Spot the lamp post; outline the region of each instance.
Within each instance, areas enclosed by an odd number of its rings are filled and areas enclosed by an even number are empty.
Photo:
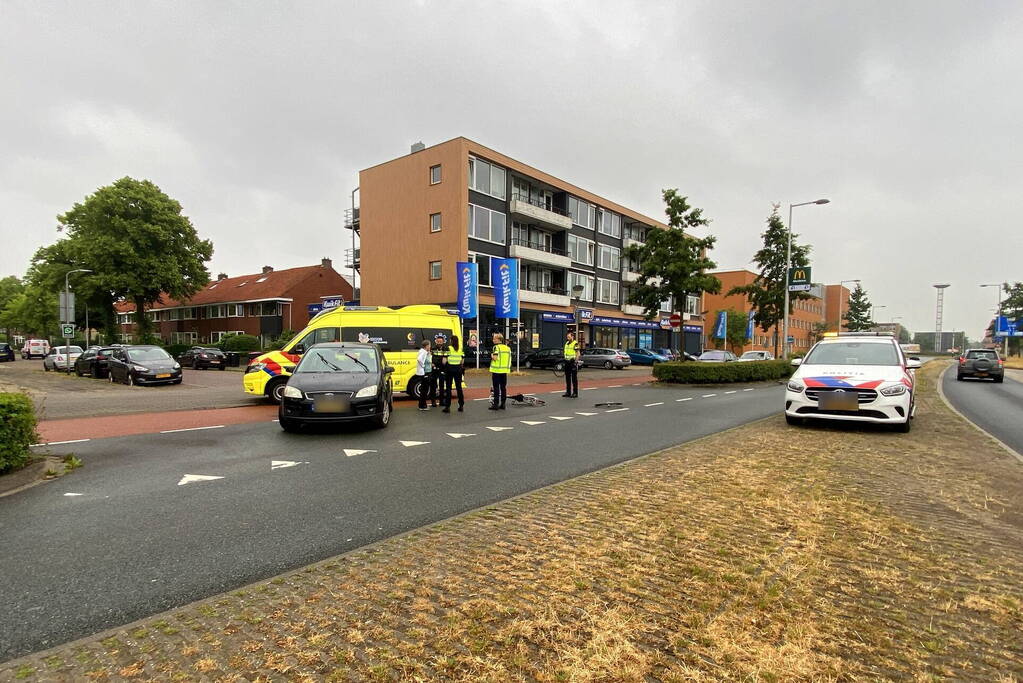
[[[997,305],[994,332],[993,337],[997,335],[998,323],[998,319],[1002,314],[1002,299],[1001,297],[1003,285],[1002,283],[990,283],[986,284],[979,284],[980,287],[997,287]],[[1008,357],[1008,334],[1004,338],[1004,343],[1003,356]]]
[[[69,276],[73,273],[90,273],[94,271],[87,269],[74,269],[67,272],[65,276],[65,304],[66,314],[69,320],[61,322],[67,322],[74,323],[74,312],[70,304]],[[70,375],[70,337],[65,336],[66,372]]]
[[[842,314],[844,299],[842,292],[842,286],[846,283],[860,283],[860,279],[854,279],[850,280],[846,280],[840,281],[839,302],[838,331],[837,331],[839,336],[841,335],[842,327]],[[871,313],[871,319],[872,317],[872,311]]]
[[[581,343],[581,322],[578,302],[577,302],[574,309],[575,335],[577,344]],[[585,287],[581,284],[577,284],[572,286],[571,290],[573,299],[577,300],[580,299]]]
[[[876,321],[874,315],[875,309],[884,308],[888,307],[885,305],[871,305],[871,312],[870,314],[872,326]]]
[[[791,264],[792,222],[792,218],[793,208],[802,206],[813,205],[821,205],[829,203],[829,199],[822,198],[814,201],[792,204],[789,205],[789,219],[787,227],[787,246],[784,279],[784,292],[783,355],[787,358],[790,349],[788,341],[789,335],[789,318],[790,314],[789,309],[790,304],[789,287],[789,271]],[[839,327],[841,327],[841,321],[839,321]]]
[[[942,284],[934,284],[933,287],[937,289],[936,308],[936,332],[934,346],[935,352],[941,352],[941,336],[943,316],[943,302],[944,290],[951,285],[947,283]]]

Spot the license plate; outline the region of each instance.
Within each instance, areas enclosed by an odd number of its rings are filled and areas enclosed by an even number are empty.
[[[841,392],[822,392],[819,396],[819,407],[823,410],[831,410],[854,411],[858,410],[858,396],[856,392]]]
[[[220,361],[218,360],[212,360],[211,359],[210,364],[219,364]]]
[[[171,377],[171,373],[161,373],[163,374],[158,374],[157,373],[156,378],[160,379],[163,378],[167,378]]]
[[[314,412],[321,413],[345,413],[349,411],[349,404],[347,400],[339,399],[319,399],[314,402]]]
[[[984,377],[988,376],[988,373],[986,372],[978,372],[975,374],[979,377]]]

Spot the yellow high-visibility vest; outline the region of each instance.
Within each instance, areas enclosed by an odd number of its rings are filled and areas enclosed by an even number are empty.
[[[448,360],[448,364],[454,366],[458,366],[462,365],[464,358],[464,354],[460,351],[450,350],[447,356]]]
[[[565,343],[563,353],[565,359],[575,359],[577,355],[577,351],[578,343],[575,341],[569,341]]]
[[[496,344],[493,349],[493,353],[497,355],[497,360],[491,362],[490,369],[490,373],[510,373],[511,367],[511,348],[504,344]]]

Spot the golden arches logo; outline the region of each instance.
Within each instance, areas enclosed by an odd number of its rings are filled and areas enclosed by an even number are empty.
[[[807,276],[806,271],[802,269],[798,269],[793,272],[793,280],[806,280]]]

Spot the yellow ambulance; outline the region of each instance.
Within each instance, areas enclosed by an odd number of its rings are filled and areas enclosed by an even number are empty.
[[[447,310],[435,305],[412,305],[399,308],[368,306],[344,306],[323,310],[310,320],[309,324],[280,350],[262,354],[250,362],[243,377],[244,391],[248,394],[267,397],[279,403],[288,378],[304,352],[314,344],[339,341],[373,343],[380,346],[389,365],[395,368],[392,378],[394,391],[405,391],[414,396],[418,396],[419,383],[414,379],[417,353],[423,340],[433,341],[438,334],[447,341],[454,335],[460,335],[460,319]]]

